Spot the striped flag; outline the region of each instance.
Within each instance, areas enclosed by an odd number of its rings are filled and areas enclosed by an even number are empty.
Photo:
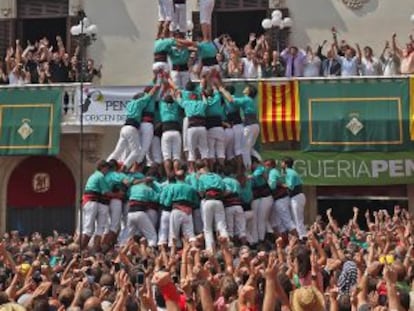
[[[298,81],[274,82],[269,82],[261,81],[259,84],[259,111],[261,130],[262,143],[289,141],[299,141],[300,133],[300,123],[298,85]]]

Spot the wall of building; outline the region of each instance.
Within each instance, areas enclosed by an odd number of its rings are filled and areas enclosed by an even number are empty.
[[[152,47],[156,31],[157,15],[158,17],[157,1],[114,0],[89,0],[84,2],[85,11],[92,23],[96,24],[99,29],[98,40],[90,47],[89,52],[96,60],[96,64],[103,64],[103,76],[101,84],[106,85],[134,85],[147,83],[151,79]]]

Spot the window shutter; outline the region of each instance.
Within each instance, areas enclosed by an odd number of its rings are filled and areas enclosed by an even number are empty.
[[[12,23],[15,21],[9,20],[1,20],[0,23],[0,54],[1,60],[3,60],[6,54],[6,50],[8,47],[12,42]]]
[[[68,0],[20,0],[17,5],[17,13],[19,18],[30,18],[63,17],[67,17],[69,9]]]
[[[259,10],[268,9],[269,4],[268,0],[216,0],[215,5],[215,11],[232,10],[251,10],[249,9]]]

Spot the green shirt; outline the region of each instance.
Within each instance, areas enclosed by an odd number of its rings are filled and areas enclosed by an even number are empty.
[[[181,109],[177,102],[170,103],[164,102],[166,101],[161,101],[160,104],[160,114],[161,122],[180,122]]]
[[[204,41],[197,44],[198,52],[199,57],[202,59],[215,58],[217,53],[218,53],[217,47],[215,45],[212,41]]]
[[[245,115],[254,114],[256,115],[257,113],[257,105],[256,103],[251,97],[247,96],[243,96],[241,97],[233,97],[233,105],[242,109],[242,110]]]
[[[176,40],[173,38],[159,38],[161,39],[157,39],[154,43],[154,54],[159,53],[168,53],[170,52],[172,47],[176,46]]]
[[[196,116],[205,117],[206,115],[206,110],[209,104],[205,101],[199,100],[182,100],[178,102],[180,103],[179,104],[184,110],[186,117],[191,117]]]
[[[140,183],[142,184],[137,184],[130,187],[129,200],[132,200],[144,202],[153,202],[158,203],[159,199],[159,197],[158,193],[151,188],[151,187],[144,183]]]
[[[176,48],[172,48],[169,54],[170,59],[172,64],[175,65],[184,65],[188,62],[190,54],[189,50],[186,48],[182,48],[180,49]]]
[[[221,96],[219,92],[215,91],[213,97],[210,97],[206,100],[208,101],[208,106],[206,110],[206,115],[207,117],[220,116],[224,121],[225,117],[225,107],[226,106],[222,105]]]
[[[109,186],[105,180],[105,175],[100,171],[96,170],[92,175],[90,175],[86,183],[85,188],[85,192],[95,192],[100,194],[104,194],[111,191],[109,187]]]
[[[185,176],[185,182],[191,186],[195,189],[197,190],[198,188],[198,178],[197,173],[191,173]]]
[[[214,189],[222,191],[224,191],[225,188],[221,177],[217,174],[209,172],[210,173],[205,173],[201,175],[200,176],[198,180],[198,191],[200,192],[204,192],[210,189]]]
[[[152,98],[152,96],[148,94],[145,94],[144,96],[138,99],[133,100],[135,99],[129,101],[126,108],[126,114],[128,119],[133,119],[139,123],[141,122],[142,114],[143,111],[150,102]]]
[[[280,173],[278,169],[274,168],[272,168],[268,173],[268,183],[271,190],[276,190],[278,183],[282,183],[282,178]]]
[[[193,92],[185,90],[182,90],[181,93],[182,100],[191,100],[191,95],[196,95],[199,99],[201,95],[201,86],[199,85],[198,84]]]
[[[264,166],[259,164],[253,172],[252,175],[253,176],[252,183],[253,188],[255,188],[260,187],[266,185],[267,181],[265,177],[266,170]]]
[[[163,192],[163,196],[161,204],[170,208],[174,202],[185,201],[189,202],[195,206],[198,204],[198,195],[196,191],[193,187],[189,185],[184,182],[176,181],[178,182],[168,185]]]
[[[234,178],[230,177],[226,177],[222,179],[225,189],[226,192],[232,193],[240,195],[241,191],[241,186],[239,182]]]
[[[298,174],[294,169],[290,168],[286,168],[285,173],[285,182],[287,186],[290,190],[292,190],[297,186],[299,186],[303,184],[301,177]]]
[[[128,179],[128,176],[125,174],[120,172],[114,171],[109,171],[105,176],[104,178],[106,183],[108,184],[109,189],[114,189],[115,186],[123,184],[124,179]]]
[[[247,180],[244,186],[240,186],[241,193],[240,191],[240,197],[243,203],[247,204],[251,203],[251,202],[253,199],[252,184],[250,180]]]

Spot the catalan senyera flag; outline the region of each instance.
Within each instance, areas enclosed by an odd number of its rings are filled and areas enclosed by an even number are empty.
[[[259,110],[259,116],[261,127],[261,131],[262,143],[289,141],[299,141],[300,137],[300,119],[298,85],[298,81],[274,82],[261,81],[259,84],[259,100],[258,104]]]
[[[414,78],[412,75],[410,78],[410,93],[409,97],[410,103],[410,122],[410,134],[411,140],[414,140]]]

